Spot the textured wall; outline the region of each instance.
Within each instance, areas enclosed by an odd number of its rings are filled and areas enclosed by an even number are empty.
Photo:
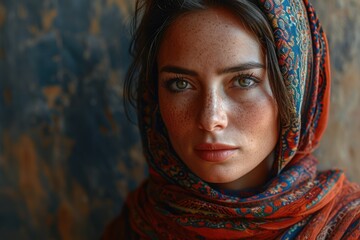
[[[328,37],[330,47],[332,70],[332,81],[331,108],[329,124],[317,154],[319,158],[322,168],[338,167],[344,169],[349,177],[360,184],[360,79],[360,1],[356,0],[327,0],[325,1],[313,1]]]
[[[128,28],[131,1],[119,0],[30,0],[2,0],[0,4],[0,71],[1,75],[0,90],[0,239],[50,239],[50,236],[56,239],[98,239],[104,225],[111,217],[118,213],[128,189],[137,186],[145,171],[141,158],[138,135],[136,127],[128,123],[125,117],[121,99],[121,80],[129,63],[128,53]]]
[[[128,26],[133,0],[0,0],[0,239],[98,239],[103,227],[107,221],[117,214],[128,191],[137,186],[146,173],[142,158],[136,126],[128,123],[125,117],[121,99],[122,79],[129,63],[128,48]],[[356,0],[329,0],[314,2],[329,38],[332,53],[333,81],[331,119],[323,142],[317,153],[324,168],[338,166],[348,169],[348,175],[360,183],[360,120],[360,80],[360,17],[357,13],[360,9],[360,2]]]

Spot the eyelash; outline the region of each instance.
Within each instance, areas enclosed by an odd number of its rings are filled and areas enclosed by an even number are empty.
[[[255,78],[253,73],[242,73],[238,74],[235,78],[234,76],[233,81],[234,83],[240,80],[243,80],[248,79],[253,81],[254,82],[251,86],[247,87],[243,87],[239,86],[240,88],[244,90],[248,90],[254,87],[259,83],[260,83],[260,81],[256,76]]]
[[[232,79],[233,84],[235,84],[237,81],[242,80],[248,79],[253,81],[254,83],[250,86],[249,87],[233,86],[234,87],[238,87],[244,90],[248,90],[256,86],[261,81],[256,77],[255,77],[253,73],[240,73]],[[181,76],[177,76],[169,79],[166,79],[163,84],[164,87],[171,92],[175,93],[179,93],[189,88],[182,89],[184,90],[178,89],[177,89],[172,85],[178,81],[183,81],[187,83],[188,85],[192,85],[186,80]]]
[[[178,81],[183,81],[187,83],[188,85],[192,85],[189,82],[182,77],[180,76],[176,77],[175,77],[165,80],[164,84],[163,84],[165,88],[171,92],[175,93],[179,93],[184,91],[186,89],[182,90],[179,90],[173,87],[172,85]]]

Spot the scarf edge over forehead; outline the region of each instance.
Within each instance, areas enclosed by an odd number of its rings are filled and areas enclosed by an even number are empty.
[[[318,144],[327,124],[330,89],[330,66],[327,40],[314,11],[308,0],[259,0],[260,7],[268,19],[273,29],[279,65],[293,104],[291,123],[288,127],[282,129],[275,167],[278,174],[259,192],[253,195],[229,194],[214,189],[191,172],[176,156],[167,137],[154,100],[148,92],[144,91],[140,104],[142,113],[140,123],[145,157],[149,163],[150,176],[139,188],[128,197],[125,206],[126,210],[120,220],[124,232],[122,236],[149,239],[237,239],[241,238],[274,239],[312,238],[326,239],[340,236],[356,239],[360,236],[359,230],[360,218],[360,193],[358,185],[349,183],[341,171],[335,170],[317,173],[317,159],[311,155]]]

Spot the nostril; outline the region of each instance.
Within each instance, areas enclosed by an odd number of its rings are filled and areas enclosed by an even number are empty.
[[[200,109],[199,114],[200,112],[199,121],[199,128],[203,130],[210,131],[212,131],[222,129],[226,127],[227,125],[227,115],[221,100],[212,98],[211,100],[209,99],[205,102],[204,106]]]

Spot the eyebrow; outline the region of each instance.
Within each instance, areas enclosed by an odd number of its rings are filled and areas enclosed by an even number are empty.
[[[256,62],[246,62],[248,63],[243,63],[238,65],[222,69],[217,73],[222,74],[245,71],[252,69],[258,69],[260,68],[265,69],[265,67],[262,63]],[[198,76],[198,74],[196,71],[176,66],[170,65],[166,65],[160,69],[160,72],[174,73],[179,74],[183,74],[191,76]]]
[[[235,66],[223,69],[218,72],[221,74],[230,73],[244,71],[252,69],[257,69],[262,68],[260,69],[265,69],[265,65],[261,63],[257,62],[249,62]]]

